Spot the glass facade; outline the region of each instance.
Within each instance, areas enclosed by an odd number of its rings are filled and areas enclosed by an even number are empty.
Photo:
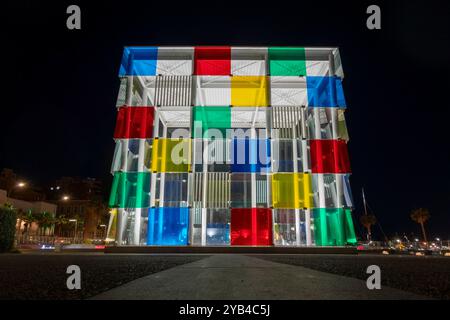
[[[113,180],[109,204],[112,209],[107,238],[114,238],[118,245],[180,246],[342,246],[356,244],[352,216],[353,201],[350,186],[351,173],[347,145],[349,139],[345,119],[346,104],[342,84],[343,74],[338,48],[197,46],[193,47],[125,47],[119,73],[120,85],[117,103],[117,120],[113,136],[116,144],[111,169]]]

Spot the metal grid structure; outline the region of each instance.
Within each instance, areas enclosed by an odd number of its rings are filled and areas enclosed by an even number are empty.
[[[114,137],[116,145],[112,167],[113,182],[109,204],[112,209],[107,236],[120,245],[188,245],[211,246],[219,245],[284,246],[342,246],[356,243],[351,213],[353,204],[349,182],[350,168],[347,149],[348,136],[344,115],[346,106],[342,85],[343,73],[338,48],[268,47],[125,47],[119,74],[121,82],[117,104],[118,112]]]

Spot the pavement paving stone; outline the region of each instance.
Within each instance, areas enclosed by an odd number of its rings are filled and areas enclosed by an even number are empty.
[[[381,290],[368,290],[365,281],[352,278],[318,271],[298,266],[278,263],[242,255],[214,255],[207,258],[163,271],[130,282],[124,285],[97,295],[93,299],[125,299],[198,300],[210,300],[221,299],[228,300],[281,299],[285,300],[340,299],[426,299],[426,297],[383,286]]]

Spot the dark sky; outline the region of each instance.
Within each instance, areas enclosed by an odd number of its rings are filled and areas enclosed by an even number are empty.
[[[346,114],[350,136],[349,148],[353,173],[351,182],[357,206],[355,216],[362,214],[361,187],[365,188],[368,200],[386,233],[419,231],[419,227],[409,220],[410,210],[416,207],[428,207],[432,215],[427,227],[433,236],[450,238],[450,104],[450,1],[300,1],[286,2],[212,1],[205,3],[185,0],[181,6],[172,1],[75,1],[32,1],[14,0],[2,5],[2,51],[8,56],[2,60],[2,106],[0,116],[0,168],[8,166],[37,185],[61,176],[90,176],[102,179],[109,190],[111,179],[109,172],[114,146],[112,136],[115,123],[115,103],[119,86],[118,71],[123,45],[262,45],[339,46],[345,74],[344,85],[348,108]],[[69,4],[79,4],[82,11],[82,31],[69,31],[66,27],[66,9]],[[382,11],[382,30],[371,31],[366,28],[366,9],[369,4],[378,4]]]

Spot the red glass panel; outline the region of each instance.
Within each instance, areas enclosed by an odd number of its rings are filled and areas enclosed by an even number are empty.
[[[124,139],[137,138],[151,138],[153,134],[154,107],[122,107],[118,110],[116,126],[114,134],[114,138]]]
[[[195,60],[194,75],[231,75],[231,47],[195,47]]]
[[[263,208],[231,208],[231,245],[272,245],[272,216],[271,209]]]
[[[311,140],[310,143],[311,160],[312,170],[313,173],[350,173],[351,171],[346,141],[342,140]]]

